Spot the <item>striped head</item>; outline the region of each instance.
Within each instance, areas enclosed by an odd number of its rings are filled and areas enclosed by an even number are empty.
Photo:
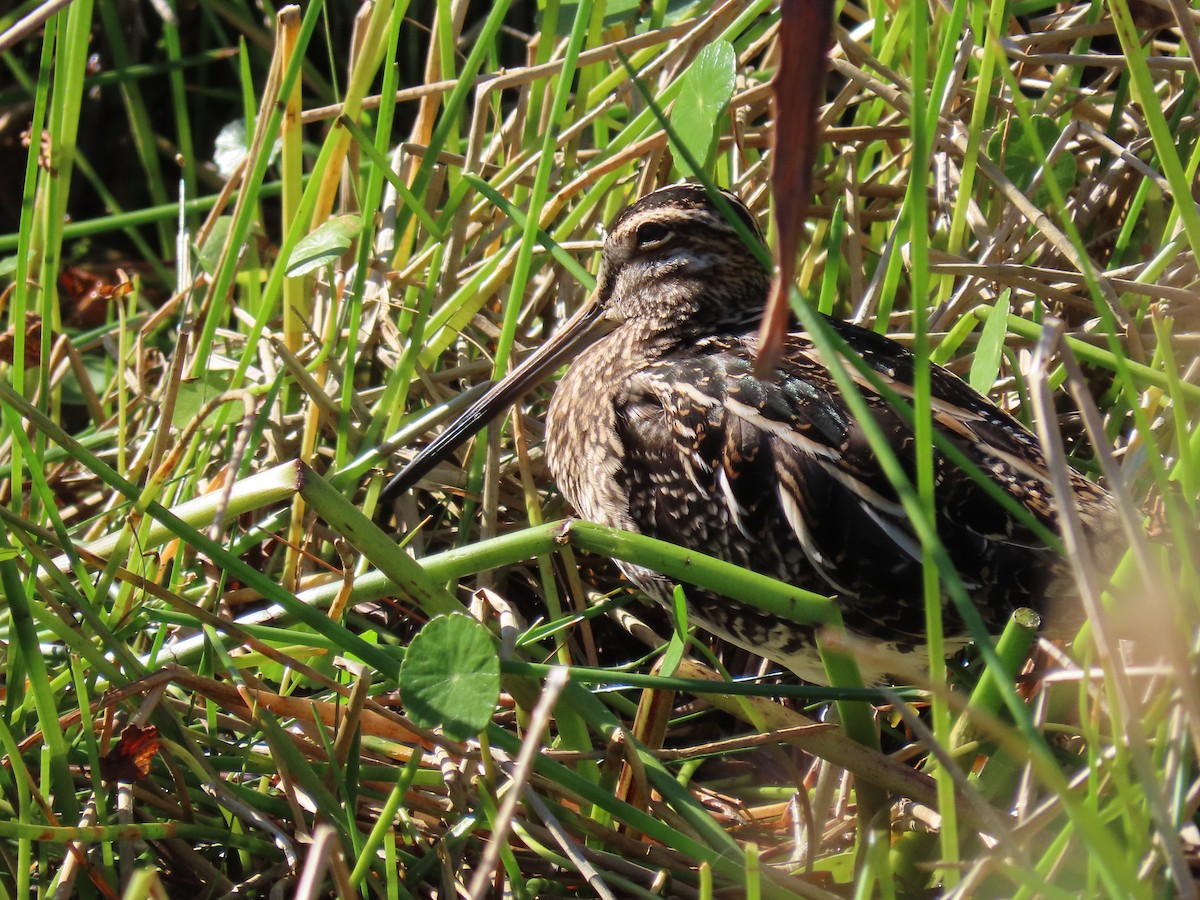
[[[751,320],[759,316],[769,285],[769,274],[738,231],[699,184],[682,184],[658,190],[636,201],[613,221],[604,246],[596,297],[606,319],[616,322],[638,321],[655,329],[680,327],[705,331]],[[762,234],[752,214],[735,194],[720,190],[730,210],[753,240],[762,245]]]

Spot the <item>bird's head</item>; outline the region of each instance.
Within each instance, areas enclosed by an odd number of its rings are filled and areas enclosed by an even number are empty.
[[[721,200],[713,200],[701,185],[687,184],[660,189],[638,200],[616,218],[605,241],[596,292],[543,346],[475,403],[403,469],[384,490],[385,496],[409,489],[427,471],[531,387],[538,384],[589,345],[625,323],[639,328],[648,342],[664,338],[671,342],[720,332],[722,328],[745,325],[761,317],[770,279],[756,251],[762,250],[762,234],[749,210],[734,194],[720,190]]]
[[[594,302],[603,308],[603,318],[617,323],[634,320],[717,325],[740,321],[759,315],[769,286],[769,274],[756,254],[763,246],[762,234],[754,217],[738,197],[729,191],[719,190],[720,200],[712,198],[701,184],[681,184],[657,190],[636,201],[615,219],[605,240]]]

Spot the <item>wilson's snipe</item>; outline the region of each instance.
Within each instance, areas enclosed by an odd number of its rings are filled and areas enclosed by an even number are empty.
[[[848,629],[904,651],[924,645],[920,545],[885,474],[810,340],[802,333],[789,334],[781,361],[769,380],[752,375],[757,328],[770,282],[767,272],[699,185],[682,185],[655,191],[617,217],[606,240],[596,293],[560,332],[421,453],[388,487],[389,492],[411,486],[441,457],[589,342],[557,387],[548,411],[547,461],[563,493],[583,518],[692,547],[809,590],[837,597]],[[1041,609],[1066,586],[1064,561],[940,453],[934,455],[939,537],[990,628],[999,629],[1015,606]],[[1054,529],[1056,521],[1044,461],[1036,439],[1019,423],[942,368],[933,367],[933,426],[1038,521]],[[806,680],[825,681],[810,631],[754,611],[729,599],[693,589],[687,591],[693,618],[715,634],[786,665]],[[900,394],[908,394],[913,374],[912,354],[894,341],[847,323],[828,320],[835,332]],[[902,463],[913,472],[913,435],[907,424],[864,381],[864,396]],[[1097,537],[1110,531],[1111,501],[1102,489],[1075,474],[1074,487],[1088,526]],[[653,571],[622,563],[627,576],[653,598],[669,603],[673,585]],[[965,641],[964,625],[949,604],[943,622],[953,645]],[[724,195],[751,233],[761,236],[752,215],[733,194]]]

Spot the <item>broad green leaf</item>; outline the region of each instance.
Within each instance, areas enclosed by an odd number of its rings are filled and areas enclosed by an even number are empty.
[[[855,853],[852,849],[824,857],[814,862],[812,871],[827,874],[835,885],[850,885],[854,883],[855,875]]]
[[[968,378],[969,384],[980,393],[986,394],[993,386],[998,376],[1007,330],[1007,325],[1010,306],[1010,292],[1006,289],[997,302],[994,313],[986,319],[972,362]]]
[[[491,633],[476,620],[461,614],[437,616],[422,628],[407,650],[400,672],[400,692],[407,714],[416,725],[425,728],[441,728],[447,738],[458,742],[474,736],[487,727],[499,696],[499,659]]]
[[[988,141],[987,152],[989,157],[1002,165],[1005,173],[1021,191],[1027,192],[1036,173],[1045,164],[1045,155],[1058,139],[1061,130],[1054,120],[1047,115],[1032,116],[1033,128],[1041,145],[1039,149],[1030,133],[1017,121],[1012,122],[1006,130],[1001,129],[992,134]],[[1055,158],[1050,170],[1065,195],[1074,185],[1078,174],[1074,157],[1068,152],[1062,152]],[[1030,199],[1035,205],[1044,206],[1051,202],[1052,196],[1046,185],[1047,174]]]
[[[302,275],[329,264],[347,252],[363,228],[363,219],[354,215],[345,215],[330,218],[307,236],[298,242],[288,260],[287,275],[292,277]]]
[[[88,354],[83,357],[82,366],[83,373],[90,383],[92,391],[103,394],[112,376],[110,369],[111,363],[107,358],[96,354]],[[75,377],[67,377],[61,382],[62,402],[66,405],[82,406],[86,404],[83,387]]]
[[[203,271],[210,275],[214,275],[233,220],[232,214],[218,217],[203,246],[197,249],[197,261]]]
[[[716,140],[718,122],[732,98],[736,73],[736,54],[732,45],[727,41],[719,41],[702,49],[680,80],[679,94],[671,110],[670,123],[674,141],[687,152],[703,170],[708,170]],[[675,156],[676,167],[686,178],[698,175],[686,161],[683,153],[676,151]]]
[[[232,371],[220,370],[208,370],[200,378],[183,380],[180,385],[177,395],[172,424],[177,428],[183,428],[190,424],[199,414],[204,405],[228,389],[232,379]]]

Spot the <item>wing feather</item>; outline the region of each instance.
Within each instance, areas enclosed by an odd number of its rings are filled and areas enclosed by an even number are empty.
[[[852,618],[887,619],[890,627],[918,635],[924,623],[897,621],[901,607],[919,615],[920,604],[902,602],[920,595],[920,542],[861,427],[850,418],[840,394],[811,343],[803,335],[791,335],[774,379],[759,379],[752,374],[753,337],[713,337],[653,361],[634,375],[615,413],[626,460],[621,472],[633,522],[647,533],[699,549],[811,590],[842,595]],[[939,535],[992,625],[1002,620],[1012,606],[1032,602],[1055,557],[1049,552],[1029,554],[1043,543],[964,473],[935,451],[935,472]],[[932,379],[935,427],[1045,525],[1055,527],[1044,461],[1034,436],[951,374],[935,367]],[[912,377],[912,356],[871,332],[837,322],[834,326],[871,367],[905,394]],[[909,477],[915,472],[914,438],[906,423],[867,385],[863,396]]]

